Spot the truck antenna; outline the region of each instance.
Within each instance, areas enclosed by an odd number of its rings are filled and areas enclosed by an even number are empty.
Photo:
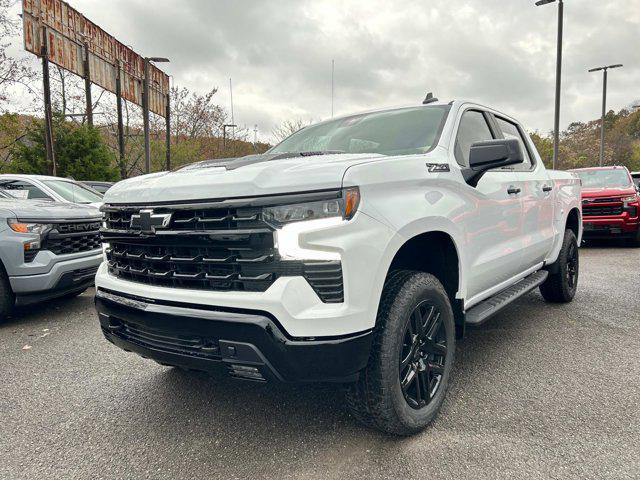
[[[436,102],[439,101],[437,100],[439,99],[434,97],[432,92],[429,92],[423,101],[422,104],[425,105]]]

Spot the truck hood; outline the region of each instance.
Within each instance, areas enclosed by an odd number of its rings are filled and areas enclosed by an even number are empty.
[[[107,191],[103,199],[106,204],[115,204],[182,201],[268,195],[316,190],[340,188],[345,171],[352,165],[363,163],[378,158],[387,158],[382,155],[374,154],[333,154],[304,156],[288,154],[264,154],[231,159],[224,159],[201,162],[170,172],[162,172],[133,178],[119,182]]]
[[[88,219],[102,216],[99,211],[95,207],[70,203],[36,200],[4,199],[0,199],[0,212],[5,212],[6,217],[14,216],[19,219],[27,219],[51,221]]]
[[[626,188],[582,188],[582,198],[585,199],[601,198],[605,197],[628,196],[636,195],[637,193],[634,187],[630,187]]]

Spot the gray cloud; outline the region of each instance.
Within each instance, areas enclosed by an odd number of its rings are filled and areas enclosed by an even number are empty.
[[[173,62],[166,67],[176,83],[203,92],[214,86],[220,87],[217,101],[228,107],[228,79],[233,76],[236,122],[251,127],[257,123],[264,138],[277,122],[290,118],[321,119],[330,115],[330,60],[336,61],[336,113],[345,113],[390,105],[416,103],[431,89],[440,99],[467,98],[489,104],[521,119],[529,128],[547,132],[552,127],[555,65],[556,6],[534,7],[534,0],[369,0],[365,1],[257,0],[230,1],[214,0],[145,0],[77,0],[72,3],[94,21],[143,54],[169,56]],[[601,76],[586,73],[587,68],[604,63],[625,63],[625,68],[610,75],[609,107],[618,109],[640,99],[640,10],[637,0],[572,0],[565,3],[565,37],[562,124],[598,117],[601,91]]]

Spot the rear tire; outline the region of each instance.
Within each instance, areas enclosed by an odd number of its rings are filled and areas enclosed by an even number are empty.
[[[540,292],[546,301],[554,303],[567,303],[572,301],[576,293],[579,275],[579,251],[576,236],[572,230],[567,229],[564,235],[563,244],[558,259],[549,269],[549,276],[540,287]]]
[[[447,293],[436,277],[427,273],[407,271],[394,271],[388,277],[382,294],[369,362],[356,383],[350,386],[347,395],[347,404],[355,418],[366,425],[394,435],[411,435],[423,430],[436,416],[444,401],[455,352],[455,331],[454,316]]]
[[[15,303],[15,297],[10,284],[9,280],[5,271],[4,267],[0,263],[0,323],[4,322],[11,313],[14,307]]]

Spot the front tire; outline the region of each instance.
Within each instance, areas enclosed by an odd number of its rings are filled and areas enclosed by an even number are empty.
[[[444,400],[455,355],[455,329],[454,316],[447,293],[436,277],[427,273],[407,271],[394,271],[388,277],[382,295],[370,358],[367,366],[360,376],[358,382],[350,387],[347,396],[347,403],[354,417],[366,425],[394,435],[412,435],[422,430],[436,417]]]
[[[546,301],[554,303],[567,303],[572,301],[576,293],[579,275],[579,251],[576,236],[572,230],[567,229],[564,236],[563,243],[558,259],[554,264],[550,266],[548,277],[540,287],[540,292]]]

